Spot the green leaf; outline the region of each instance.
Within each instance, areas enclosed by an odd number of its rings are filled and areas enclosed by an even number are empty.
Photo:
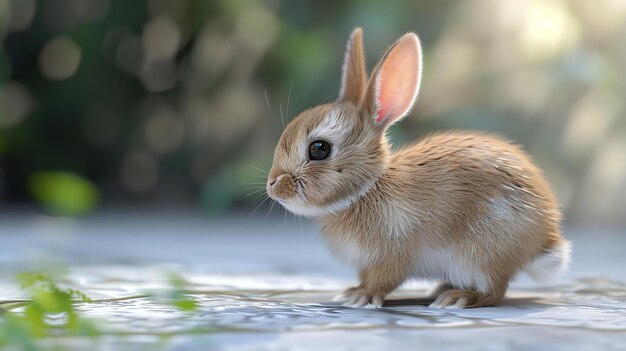
[[[43,336],[46,334],[47,326],[45,322],[45,313],[41,309],[34,305],[30,305],[25,309],[24,314],[23,321],[26,323],[19,329],[26,329],[30,331],[34,336]]]
[[[179,300],[173,301],[173,305],[181,310],[186,311],[194,311],[197,309],[198,305],[196,301],[189,299],[182,299],[184,300]]]
[[[37,350],[36,340],[36,336],[31,325],[29,325],[25,317],[18,316],[12,313],[8,313],[4,318],[0,326],[0,346],[5,346],[12,345],[17,346],[17,349],[24,350]]]
[[[77,216],[86,214],[95,208],[99,200],[99,190],[93,183],[73,173],[57,171],[41,171],[31,175],[28,180],[28,187],[32,196],[41,205],[49,211],[57,215]]]
[[[168,278],[171,289],[169,292],[168,297],[169,302],[175,307],[183,311],[194,311],[198,308],[198,303],[194,300],[184,295],[185,291],[185,287],[186,283],[183,277],[174,273],[170,273]]]

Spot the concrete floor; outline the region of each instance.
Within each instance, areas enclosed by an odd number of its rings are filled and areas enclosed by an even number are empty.
[[[24,297],[12,278],[17,271],[59,264],[69,269],[64,283],[81,290],[94,299],[115,299],[111,301],[80,304],[77,308],[87,317],[97,320],[105,335],[96,341],[62,337],[54,341],[76,349],[153,349],[204,350],[208,348],[241,350],[370,349],[412,349],[423,347],[442,349],[495,350],[525,349],[574,350],[579,349],[626,350],[626,232],[565,229],[566,236],[574,243],[573,266],[560,280],[549,285],[538,285],[522,275],[513,283],[505,300],[497,307],[462,310],[437,310],[426,307],[424,297],[431,286],[430,282],[411,282],[394,294],[382,310],[351,309],[332,302],[332,297],[345,287],[355,283],[355,273],[332,258],[326,251],[314,225],[293,218],[235,216],[212,218],[193,213],[172,211],[145,212],[120,211],[100,214],[80,221],[22,213],[0,215],[0,265],[1,301]],[[167,274],[180,274],[188,283],[188,296],[198,302],[200,308],[192,313],[184,313],[153,298],[139,296],[146,292],[158,292],[167,288]]]

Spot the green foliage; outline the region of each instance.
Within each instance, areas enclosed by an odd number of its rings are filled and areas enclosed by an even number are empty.
[[[68,172],[52,171],[45,171],[35,173],[30,176],[28,181],[31,194],[38,202],[41,205],[51,212],[58,215],[64,215],[75,216],[87,214],[97,205],[99,197],[98,188],[89,181],[77,175]]]
[[[182,311],[188,312],[192,312],[197,310],[198,306],[197,302],[189,297],[185,293],[185,286],[186,284],[183,278],[178,275],[174,274],[169,274],[169,283],[171,288],[168,293],[166,297],[171,304],[175,307]]]
[[[88,302],[92,301],[84,293],[73,289],[62,289],[49,277],[40,273],[21,273],[16,277],[23,290],[29,293],[31,300],[21,313],[9,311],[4,312],[2,321],[0,321],[0,347],[12,346],[25,350],[35,350],[39,348],[36,341],[41,338],[53,335],[60,330],[68,335],[77,336],[97,336],[97,329],[91,322],[80,317],[74,308],[74,301]],[[63,317],[61,325],[55,322],[52,326],[47,319],[52,316],[57,317]]]
[[[28,293],[30,298],[27,302],[16,302],[6,303],[0,307],[0,349],[13,347],[22,350],[38,350],[42,348],[41,340],[57,336],[71,336],[94,337],[103,333],[92,321],[83,317],[75,308],[76,303],[93,303],[102,302],[92,300],[85,294],[79,290],[61,287],[48,275],[35,272],[25,272],[17,275],[17,280],[22,290]],[[186,289],[186,282],[182,277],[174,273],[169,273],[167,277],[168,287],[163,291],[148,297],[157,299],[181,311],[190,313],[198,310],[198,303],[191,297]]]
[[[91,299],[87,297],[84,293],[74,289],[67,289],[61,290],[54,281],[50,277],[40,273],[25,272],[18,274],[17,279],[22,289],[32,293],[37,293],[43,291],[61,292],[70,298],[84,302],[91,302]]]

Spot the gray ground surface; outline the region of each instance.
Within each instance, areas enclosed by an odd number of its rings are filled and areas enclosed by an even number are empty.
[[[554,284],[540,286],[521,275],[513,284],[501,306],[466,310],[435,310],[425,306],[429,282],[412,282],[393,295],[382,310],[345,308],[330,301],[342,288],[355,283],[353,271],[334,260],[326,251],[315,227],[309,223],[291,219],[239,216],[224,218],[208,218],[189,213],[171,212],[136,213],[127,211],[100,215],[80,221],[17,213],[0,215],[0,285],[0,301],[24,297],[13,280],[16,272],[61,262],[68,268],[66,283],[81,290],[94,299],[136,297],[128,299],[82,304],[78,308],[85,316],[95,319],[106,333],[95,346],[101,349],[165,349],[188,350],[224,349],[243,350],[270,349],[289,350],[412,349],[421,348],[485,350],[531,349],[536,350],[572,350],[579,349],[626,350],[626,233],[595,230],[565,230],[566,235],[574,244],[573,264],[570,271]],[[139,296],[146,292],[157,292],[167,288],[168,273],[180,274],[189,284],[190,296],[201,305],[197,312],[184,313],[153,298]],[[74,348],[94,349],[93,340],[62,338],[54,341]]]

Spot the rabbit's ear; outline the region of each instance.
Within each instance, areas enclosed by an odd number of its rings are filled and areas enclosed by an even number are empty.
[[[415,100],[420,86],[422,61],[421,46],[418,37],[413,33],[408,33],[401,38],[389,49],[373,72],[369,82],[364,104],[367,114],[375,119],[376,123],[386,127],[398,121],[408,113]]]
[[[365,62],[362,35],[362,28],[355,28],[348,41],[344,58],[341,86],[338,101],[347,101],[359,105],[365,90],[367,77],[366,78]]]

